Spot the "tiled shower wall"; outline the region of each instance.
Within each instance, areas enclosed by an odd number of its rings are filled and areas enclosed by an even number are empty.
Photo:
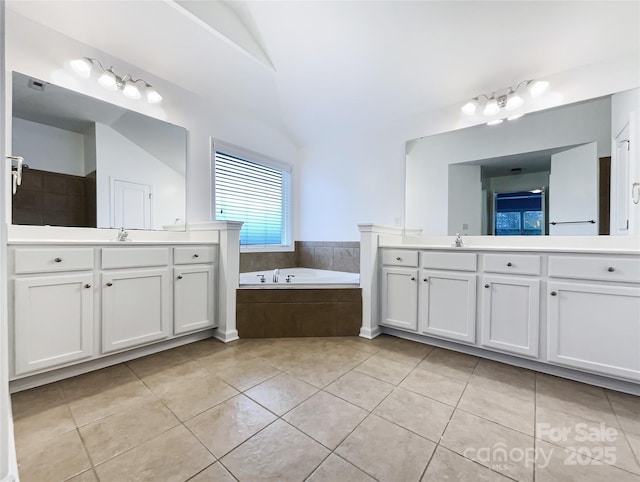
[[[360,253],[360,242],[329,242],[295,241],[295,251],[289,252],[261,253],[240,253],[240,272],[247,272],[269,270],[277,268],[285,268],[300,267],[359,273]]]

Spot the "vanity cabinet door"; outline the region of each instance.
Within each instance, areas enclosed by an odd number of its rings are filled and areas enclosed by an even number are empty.
[[[171,328],[171,304],[170,273],[168,269],[147,269],[141,270],[104,272],[102,275],[102,353],[108,353],[160,340],[169,337]]]
[[[640,286],[622,286],[603,284],[563,282],[549,282],[547,288],[547,322],[548,342],[547,357],[549,362],[557,364],[636,381],[640,381]]]
[[[406,330],[417,331],[418,293],[418,270],[409,268],[384,267],[381,272],[382,276],[381,284],[382,296],[381,303],[382,313],[381,324],[392,327]]]
[[[448,339],[470,343],[475,343],[476,305],[476,274],[429,270],[423,270],[420,281],[419,306],[420,332],[425,334]]]
[[[66,364],[93,356],[93,273],[70,275],[56,275],[43,277],[21,278],[15,279],[15,317],[14,321],[15,353],[15,375],[21,375]]]
[[[174,335],[190,332],[195,330],[214,327],[214,298],[215,290],[214,269],[212,265],[178,268],[174,268]]]
[[[539,318],[540,280],[527,277],[496,276],[483,275],[481,323],[482,330],[481,345],[506,352],[534,357],[539,357]]]

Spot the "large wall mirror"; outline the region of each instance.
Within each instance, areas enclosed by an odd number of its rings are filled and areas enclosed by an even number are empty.
[[[185,129],[67,89],[14,72],[12,108],[12,155],[24,158],[22,182],[12,199],[12,224],[139,229],[164,229],[185,223],[185,185],[187,134]]]
[[[482,125],[413,140],[407,143],[406,170],[406,227],[422,228],[425,235],[453,235],[457,233],[473,235],[579,235],[624,234],[625,226],[618,228],[616,222],[626,223],[624,212],[617,219],[609,219],[626,206],[627,196],[623,192],[618,200],[609,190],[618,183],[626,189],[628,179],[621,179],[625,173],[611,165],[611,157],[617,141],[612,133],[612,116],[616,107],[615,96],[608,96],[528,114],[519,119],[494,126]]]

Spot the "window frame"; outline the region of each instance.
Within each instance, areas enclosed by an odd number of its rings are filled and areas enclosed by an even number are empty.
[[[210,160],[211,178],[211,219],[216,220],[216,152],[220,152],[244,160],[282,171],[288,175],[283,176],[283,190],[288,206],[283,207],[283,235],[284,243],[277,245],[240,245],[240,252],[289,252],[294,251],[294,244],[292,240],[292,222],[293,192],[292,188],[293,166],[290,164],[259,153],[224,141],[218,140],[212,137],[211,142]]]

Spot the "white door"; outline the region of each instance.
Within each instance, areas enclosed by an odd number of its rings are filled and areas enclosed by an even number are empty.
[[[548,307],[547,322],[547,334],[548,344],[547,357],[549,362],[617,377],[640,381],[640,320],[637,315],[640,311],[640,288],[632,287],[587,283],[549,282],[547,288]]]
[[[419,309],[420,331],[425,334],[471,343],[475,343],[476,305],[476,274],[471,274],[442,271],[422,270],[419,298]]]
[[[174,268],[174,334],[180,334],[200,329],[214,327],[214,301],[215,287],[213,266],[194,266],[192,267]]]
[[[397,268],[387,267],[382,269],[382,299],[381,303],[382,311],[382,317],[381,324],[397,328],[414,331],[417,330],[418,290],[418,281],[417,283],[418,270],[409,268]]]
[[[551,156],[551,167],[549,185],[549,234],[554,235],[598,235],[598,170],[597,143],[593,142],[558,153]]]
[[[116,228],[123,227],[127,229],[151,229],[151,186],[122,180],[112,179],[113,189],[113,208],[112,223],[111,227]]]
[[[538,357],[540,280],[522,277],[483,276],[481,324],[482,330],[481,338],[483,346],[489,347],[512,353]]]
[[[15,373],[19,375],[57,366],[91,357],[93,353],[93,274],[76,274],[16,279],[15,284],[15,318],[14,322],[15,344]]]
[[[629,124],[627,124],[613,142],[614,154],[612,161],[611,192],[611,235],[625,235],[629,234],[630,220],[629,211],[631,200],[630,144],[629,135]]]
[[[103,354],[163,339],[170,335],[171,305],[170,278],[169,269],[145,269],[141,270],[104,272],[102,276],[102,346]]]

